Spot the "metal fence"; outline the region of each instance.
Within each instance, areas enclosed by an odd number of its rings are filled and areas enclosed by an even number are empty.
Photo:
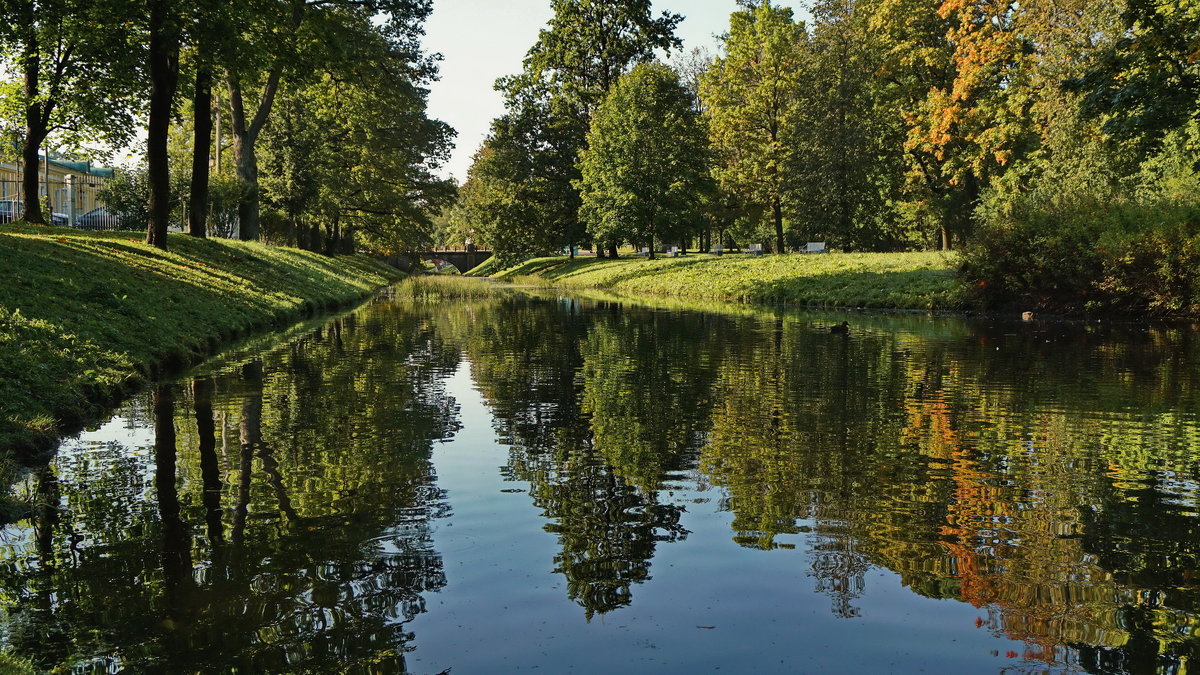
[[[105,179],[91,176],[83,177],[71,176],[64,180],[39,181],[39,192],[45,212],[50,215],[51,224],[95,230],[114,230],[121,229],[120,217],[109,213],[103,198]],[[23,205],[22,183],[17,180],[0,180],[0,223],[20,218],[24,212]]]

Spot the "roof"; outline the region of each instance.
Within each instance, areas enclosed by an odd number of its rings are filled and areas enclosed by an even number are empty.
[[[49,163],[76,172],[99,177],[110,178],[114,175],[114,169],[106,167],[97,167],[93,166],[91,160],[75,161],[51,158]],[[44,154],[39,156],[44,160]]]

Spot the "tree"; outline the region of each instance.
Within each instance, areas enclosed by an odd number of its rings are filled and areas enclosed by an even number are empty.
[[[580,164],[581,219],[588,225],[588,233],[598,241],[625,241],[650,244],[652,258],[655,241],[677,240],[699,230],[704,218],[701,209],[703,195],[711,190],[705,133],[693,108],[689,94],[670,67],[657,63],[642,63],[620,78],[593,115],[587,146],[581,153]]]
[[[1011,154],[1003,171],[994,171],[981,201],[980,222],[1011,211],[1016,201],[1025,198],[1056,200],[1070,193],[1090,199],[1110,199],[1129,188],[1128,179],[1146,155],[1138,151],[1144,136],[1104,132],[1105,122],[1114,118],[1089,115],[1088,97],[1076,86],[1103,64],[1111,47],[1120,41],[1124,29],[1119,6],[1082,0],[1057,1],[1039,0],[1022,4],[1010,17],[1011,30],[1020,37],[1020,52],[1015,65],[1020,71],[991,86],[996,90],[992,95],[1004,109],[1024,111],[1023,144],[1008,144],[1021,152]],[[1012,125],[1011,115],[995,115],[991,126]]]
[[[1196,58],[1200,40],[1200,10],[1190,3],[1131,0],[1123,4],[1119,34],[1096,45],[1099,58],[1095,59],[1090,70],[1075,77],[1072,82],[1073,88],[1084,94],[1086,109],[1104,122],[1105,131],[1119,138],[1134,140],[1143,156],[1153,150],[1166,134],[1200,115],[1200,65]]]
[[[804,26],[793,20],[792,9],[772,6],[769,0],[731,15],[729,32],[724,41],[725,55],[716,59],[701,81],[701,95],[706,111],[713,148],[719,159],[714,173],[722,187],[771,212],[777,252],[784,252],[783,208],[788,186],[787,169],[793,149],[786,141],[786,132],[796,114],[801,70],[801,48],[806,39]]]
[[[70,146],[102,136],[114,144],[123,144],[133,135],[134,125],[131,107],[139,88],[135,55],[128,47],[139,26],[127,18],[128,8],[119,0],[12,0],[0,4],[0,73],[20,76],[0,85],[0,117],[23,119],[22,158],[23,165],[22,188],[25,212],[22,218],[28,222],[46,224],[38,188],[39,150],[53,133]]]
[[[531,256],[547,254],[554,250],[562,231],[555,229],[555,203],[575,193],[564,194],[560,189],[563,183],[540,178],[535,172],[535,163],[540,157],[527,152],[517,136],[516,128],[505,117],[493,122],[493,131],[476,154],[461,194],[463,208],[480,233],[481,239],[489,244],[501,265],[512,264]]]
[[[324,229],[324,248],[329,252],[351,251],[358,244],[383,253],[409,250],[432,243],[431,217],[453,198],[454,184],[433,175],[447,155],[454,130],[426,115],[426,90],[420,85],[434,76],[433,64],[412,45],[375,25],[367,12],[347,11],[324,17],[324,32],[343,47],[339,59],[326,62],[304,80],[295,77],[278,99],[276,118],[280,128],[265,133],[266,202],[281,207],[294,227],[309,231],[308,221]]]
[[[147,139],[147,154],[149,193],[146,243],[167,250],[167,234],[171,208],[169,170],[167,149],[169,128],[179,76],[180,32],[177,2],[173,0],[148,0],[148,70],[150,82],[149,113]]]
[[[202,238],[207,236],[209,209],[210,154],[212,146],[213,118],[213,86],[216,72],[226,47],[233,8],[219,0],[193,0],[193,11],[190,24],[190,37],[194,60],[194,86],[192,98],[193,145],[188,215],[188,234]]]
[[[957,199],[958,193],[941,178],[941,160],[910,139],[910,131],[920,118],[924,103],[931,90],[948,88],[953,75],[952,48],[947,39],[948,23],[937,11],[939,3],[930,3],[923,0],[858,0],[856,9],[862,12],[882,58],[876,73],[877,105],[886,117],[902,125],[900,144],[904,151],[903,166],[896,173],[902,184],[896,207],[903,222],[926,235],[929,240],[939,235],[943,244],[948,244],[950,231],[945,227],[947,217],[958,215],[969,219],[971,206]]]
[[[554,16],[526,56],[523,73],[499,80],[496,87],[505,93],[507,112],[493,124],[493,149],[504,149],[495,159],[503,159],[522,168],[519,178],[500,178],[512,194],[536,194],[541,201],[538,214],[528,213],[520,219],[492,220],[502,228],[509,224],[538,222],[555,246],[575,246],[585,237],[578,215],[579,196],[574,184],[580,176],[577,166],[580,151],[585,145],[591,114],[618,77],[633,63],[653,58],[654,50],[679,47],[674,31],[682,16],[665,13],[657,19],[651,16],[649,0],[553,0]],[[493,243],[526,241],[526,235],[498,235]],[[527,255],[532,252],[512,251],[512,255]],[[482,177],[490,172],[476,172]]]
[[[850,0],[822,0],[813,5],[811,38],[802,45],[801,101],[787,140],[792,146],[789,189],[798,221],[797,229],[807,235],[806,241],[824,241],[842,250],[896,248],[905,244],[905,236],[892,203],[902,186],[904,129],[899,118],[877,103],[882,85],[877,74],[883,63],[883,50],[872,36],[860,3]]]
[[[242,198],[239,204],[239,239],[254,240],[259,237],[259,182],[256,146],[260,135],[267,123],[286,67],[294,58],[295,35],[305,18],[305,4],[304,0],[288,3],[281,1],[257,5],[258,11],[249,12],[241,25],[237,41],[232,45],[225,68],[225,82],[229,99],[231,128],[236,174],[241,187]],[[253,111],[247,108],[247,87],[257,90],[256,105]]]
[[[356,0],[262,0],[240,18],[239,38],[231,45],[225,65],[237,175],[243,189],[243,200],[239,207],[240,237],[245,240],[256,239],[259,234],[260,191],[257,145],[270,119],[276,98],[285,79],[310,77],[330,64],[366,66],[349,62],[355,47],[342,39],[357,36],[342,29],[348,16],[374,21],[375,30],[389,41],[396,52],[403,52],[409,59],[403,77],[415,81],[426,81],[436,72],[435,59],[420,53],[421,24],[432,10],[432,0],[378,0],[367,3]],[[253,96],[253,109],[248,104]]]
[[[651,17],[649,0],[553,0],[554,16],[526,57],[526,72],[543,81],[552,83],[558,96],[575,107],[584,122],[631,63],[651,59],[655,49],[671,50],[682,44],[673,34],[682,16],[665,12],[657,19]]]

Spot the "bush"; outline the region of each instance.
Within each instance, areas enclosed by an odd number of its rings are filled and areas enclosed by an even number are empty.
[[[148,207],[149,191],[148,171],[142,167],[137,169],[117,169],[112,177],[99,192],[98,199],[107,205],[109,212],[121,215],[121,228],[127,230],[145,230],[149,219]]]
[[[1200,287],[1200,205],[1186,204],[1164,198],[1111,202],[1074,197],[1018,201],[1007,215],[991,215],[970,245],[964,249],[959,272],[976,304],[991,309],[1012,307],[1063,312],[1113,311],[1159,315],[1196,315],[1200,307],[1196,297]]]

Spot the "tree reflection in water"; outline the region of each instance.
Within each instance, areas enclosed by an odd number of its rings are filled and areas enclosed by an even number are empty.
[[[445,585],[440,556],[432,549],[429,522],[445,511],[444,497],[435,485],[429,459],[433,440],[448,437],[457,427],[453,403],[430,374],[451,372],[460,357],[418,326],[414,317],[374,313],[345,317],[324,330],[239,363],[237,355],[186,383],[161,385],[127,409],[128,423],[153,429],[149,452],[113,442],[67,450],[35,479],[43,500],[30,546],[16,547],[0,570],[10,647],[45,666],[70,665],[81,672],[121,670],[170,672],[280,672],[286,670],[404,672],[404,655],[412,638],[404,625],[425,608],[422,594]],[[406,434],[374,426],[381,417],[409,427]],[[344,354],[368,351],[387,358],[349,362]]]
[[[1195,650],[1197,524],[1200,483],[1192,457],[1200,450],[1195,363],[1200,356],[1186,331],[1120,331],[1108,337],[1082,326],[1013,329],[917,317],[861,317],[855,336],[832,336],[802,314],[725,315],[644,310],[601,301],[571,314],[523,304],[480,313],[465,337],[476,380],[493,407],[497,428],[512,448],[508,472],[532,483],[531,493],[563,547],[556,568],[568,578],[568,591],[592,616],[632,602],[632,584],[648,580],[654,542],[680,540],[687,531],[672,528],[684,506],[660,502],[663,490],[684,476],[721,489],[720,507],[733,512],[733,541],[758,550],[803,547],[818,591],[831,596],[833,615],[854,618],[871,567],[892,569],[918,594],[960,600],[984,610],[984,627],[1028,644],[1023,657],[1051,661],[1068,658],[1099,672],[1169,671]],[[645,518],[612,517],[633,512]]]
[[[714,557],[713,544],[689,533],[690,510],[724,511],[731,523],[725,546],[744,564],[794,555],[838,618],[866,617],[871,569],[891,569],[914,594],[976,606],[981,628],[1026,644],[1020,657],[1099,672],[1181,672],[1195,657],[1200,595],[1199,351],[1189,332],[999,325],[905,315],[857,316],[852,336],[829,334],[830,318],[783,312],[714,313],[642,309],[606,301],[505,299],[419,307],[379,304],[272,347],[246,347],[203,368],[185,383],[159,387],[125,406],[124,419],[156,431],[138,444],[113,439],[67,448],[51,467],[30,473],[25,490],[39,505],[0,565],[8,644],[43,665],[74,664],[79,670],[324,670],[402,671],[414,637],[404,626],[424,608],[424,594],[446,584],[429,523],[449,511],[430,462],[432,443],[450,438],[464,422],[442,382],[463,363],[488,408],[497,439],[509,450],[501,474],[529,484],[529,498],[557,547],[547,563],[587,619],[634,605],[638,585],[655,583],[654,559],[670,546],[677,574],[694,549]],[[703,578],[719,594],[725,579]]]

